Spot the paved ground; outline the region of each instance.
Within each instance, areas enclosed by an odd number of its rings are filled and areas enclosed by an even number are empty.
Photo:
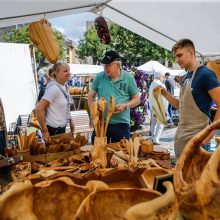
[[[172,157],[173,155],[174,157],[174,138],[177,127],[172,127],[174,128],[164,128],[164,130],[163,131],[160,139],[161,145],[157,145],[155,146],[163,147],[167,148],[169,151]],[[149,131],[150,127],[149,129],[149,124],[145,125],[147,126],[143,126],[141,132],[139,129],[138,134],[139,132],[141,133],[143,137],[148,138],[150,138],[150,136],[148,136]]]
[[[169,128],[164,128],[160,139],[161,145],[157,145],[155,146],[163,147],[167,148],[171,155],[171,156],[175,156],[174,151],[174,138],[177,128],[177,124],[175,127]],[[146,125],[142,127],[142,130],[138,130],[137,132],[142,134],[143,137],[150,138],[150,136],[148,136],[150,127],[149,124],[150,119],[148,115],[147,117],[146,121]],[[209,151],[214,152],[216,148],[216,143],[214,138],[211,140],[210,147],[208,150]],[[218,132],[218,136],[220,136],[220,132]]]

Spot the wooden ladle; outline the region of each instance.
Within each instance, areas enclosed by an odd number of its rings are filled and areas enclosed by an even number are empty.
[[[99,123],[99,118],[98,113],[97,106],[96,102],[92,102],[91,108],[90,112],[91,110],[91,117],[93,121],[93,124],[97,138],[100,134],[99,133],[98,125]]]
[[[111,96],[110,99],[110,105],[107,115],[106,119],[105,128],[104,135],[106,136],[108,125],[111,117],[115,109],[115,100],[113,96]]]
[[[104,126],[105,128],[104,123],[104,111],[105,111],[107,107],[107,103],[105,98],[103,97],[101,97],[98,102],[98,109],[101,113],[101,126],[100,137],[104,137]]]

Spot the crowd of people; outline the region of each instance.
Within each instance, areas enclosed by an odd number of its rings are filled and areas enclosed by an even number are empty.
[[[173,46],[172,51],[176,61],[180,66],[186,70],[186,74],[182,76],[176,76],[172,80],[170,73],[155,72],[153,80],[149,88],[148,101],[151,118],[150,127],[150,132],[151,138],[154,144],[160,144],[160,137],[164,127],[164,124],[157,120],[153,103],[154,97],[153,90],[160,88],[162,97],[162,103],[165,113],[168,125],[172,127],[174,125],[173,120],[173,108],[178,109],[179,113],[179,122],[175,138],[174,148],[176,156],[178,157],[189,140],[210,123],[210,118],[214,121],[220,118],[220,111],[218,107],[220,104],[220,84],[215,74],[207,67],[198,63],[196,59],[196,54],[194,45],[192,41],[188,39],[182,39]],[[122,138],[130,139],[130,109],[139,105],[140,101],[139,90],[133,76],[125,71],[121,67],[121,58],[116,51],[107,51],[104,56],[101,62],[104,68],[103,72],[97,74],[93,82],[88,95],[88,106],[91,107],[91,103],[97,99],[104,97],[107,101],[109,107],[110,97],[114,95],[116,106],[115,111],[110,121],[107,131],[107,138],[108,142],[118,142]],[[49,139],[52,135],[64,133],[68,122],[73,133],[74,130],[74,123],[71,118],[70,113],[70,105],[71,99],[68,93],[68,84],[80,87],[82,82],[79,78],[73,77],[70,84],[70,70],[68,64],[64,63],[56,63],[53,67],[49,68],[46,75],[47,81],[42,87],[36,108],[36,112],[43,136],[42,136],[45,141]],[[174,97],[174,81],[178,84],[180,88],[179,98]],[[204,147],[214,135],[214,132],[203,141]],[[215,114],[211,118],[210,111],[211,106]],[[95,134],[93,131],[92,140],[94,140]]]

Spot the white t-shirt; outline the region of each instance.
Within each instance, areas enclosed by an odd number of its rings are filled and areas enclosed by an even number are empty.
[[[67,99],[61,90],[57,85],[53,85],[48,88],[47,87],[44,96],[41,98],[47,100],[50,104],[46,110],[46,124],[55,128],[60,127],[65,127],[67,124],[67,113],[68,103]],[[66,88],[63,85],[64,89]]]

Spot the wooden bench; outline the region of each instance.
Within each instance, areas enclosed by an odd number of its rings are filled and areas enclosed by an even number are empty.
[[[93,127],[90,126],[90,119],[87,111],[85,110],[79,110],[77,111],[71,111],[71,116],[74,122],[75,126],[75,130],[74,134],[80,133],[84,133],[89,139],[93,130]],[[70,132],[70,129],[69,124],[66,128],[66,132]]]

